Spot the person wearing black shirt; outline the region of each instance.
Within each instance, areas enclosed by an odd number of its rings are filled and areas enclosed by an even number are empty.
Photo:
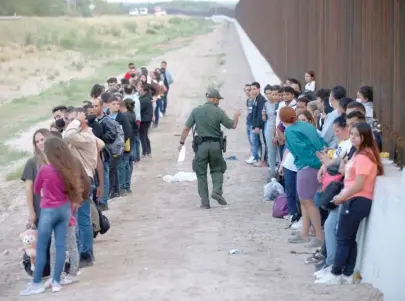
[[[141,122],[139,132],[142,148],[143,157],[147,156],[151,156],[151,148],[150,141],[148,136],[148,132],[153,118],[153,109],[151,91],[150,85],[146,83],[143,83],[139,90],[140,98],[139,97],[141,109]]]

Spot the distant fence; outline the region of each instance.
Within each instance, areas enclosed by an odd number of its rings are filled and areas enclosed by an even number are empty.
[[[317,88],[331,88],[337,85],[341,85],[347,88],[350,97],[355,98],[360,85],[374,86],[375,112],[383,130],[384,148],[403,166],[405,162],[405,51],[405,0],[306,0],[240,0],[235,10],[236,17],[250,38],[270,64],[277,75],[283,80],[289,77],[295,77],[303,82],[305,72],[311,70],[315,71]]]
[[[221,8],[212,8],[208,10],[204,11],[195,11],[176,9],[167,9],[166,12],[169,15],[186,15],[191,16],[210,17],[216,15],[224,15],[233,18],[235,14],[234,10],[229,8],[223,7],[219,7]]]

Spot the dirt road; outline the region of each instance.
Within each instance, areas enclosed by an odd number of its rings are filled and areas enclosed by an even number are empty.
[[[202,300],[206,301],[247,300],[275,301],[350,300],[362,301],[378,300],[378,293],[365,286],[313,286],[313,267],[303,264],[305,255],[290,255],[291,250],[304,251],[286,243],[290,231],[285,230],[286,221],[271,218],[271,204],[262,201],[263,185],[266,179],[266,170],[249,166],[244,161],[248,149],[243,115],[237,130],[228,132],[228,156],[235,155],[239,160],[228,162],[228,170],[225,177],[224,195],[231,205],[222,208],[212,201],[212,210],[201,211],[195,183],[166,184],[160,177],[166,174],[173,174],[178,171],[176,149],[179,139],[176,135],[180,132],[187,116],[193,107],[204,102],[204,92],[210,81],[222,82],[221,92],[225,98],[220,106],[231,115],[234,108],[244,108],[243,85],[252,79],[233,29],[221,28],[213,33],[199,38],[188,47],[172,52],[164,56],[175,76],[175,82],[169,98],[168,116],[163,119],[159,128],[151,134],[153,158],[142,162],[136,166],[134,196],[114,200],[107,214],[112,224],[111,231],[95,240],[96,261],[94,267],[83,270],[80,283],[67,287],[56,296],[51,293],[30,297],[30,300],[79,300],[179,301]],[[17,232],[23,223],[21,210],[15,212],[2,223],[0,250],[9,249],[9,255],[1,255],[0,300],[24,300],[17,295],[27,280],[19,266],[20,253],[14,251],[18,247]],[[190,172],[192,156],[189,137],[187,143],[187,155],[182,170]],[[229,255],[229,249],[240,248],[241,254]],[[217,59],[221,53],[225,54],[221,63]]]

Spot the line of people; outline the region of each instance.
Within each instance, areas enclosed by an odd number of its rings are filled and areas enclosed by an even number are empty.
[[[269,171],[269,180],[276,178],[283,184],[287,200],[288,214],[285,218],[289,221],[293,234],[287,241],[293,244],[304,243],[306,247],[317,250],[305,262],[316,264],[315,283],[337,284],[353,282],[357,255],[356,235],[361,221],[370,214],[376,177],[383,174],[383,168],[380,158],[382,147],[382,135],[376,124],[373,108],[373,87],[364,86],[359,89],[356,100],[349,98],[344,87],[337,86],[332,89],[315,89],[315,73],[310,71],[305,74],[306,83],[305,91],[301,91],[301,83],[292,77],[280,85],[273,86],[267,85],[264,89],[264,97],[260,92],[261,85],[257,82],[245,85],[247,114],[246,129],[251,155],[245,162],[257,167],[267,167]]]
[[[36,257],[32,267],[33,279],[20,294],[29,295],[42,293],[50,287],[54,293],[60,291],[62,286],[79,281],[79,268],[91,267],[95,260],[93,249],[93,239],[97,234],[95,225],[100,223],[101,211],[108,211],[108,202],[113,199],[131,194],[133,190],[132,175],[139,160],[150,158],[152,153],[151,143],[148,135],[151,126],[157,127],[160,118],[166,114],[169,89],[174,80],[167,68],[167,63],[163,60],[161,67],[150,73],[143,67],[139,73],[132,62],[128,65],[129,69],[119,85],[116,78],[109,78],[107,82],[108,88],[98,84],[92,87],[89,101],[84,101],[82,106],[78,107],[59,105],[52,109],[53,120],[50,129],[38,129],[33,136],[34,156],[27,161],[21,177],[25,184],[28,212],[28,228],[37,229]],[[50,264],[50,276],[46,282],[42,283],[44,272]],[[68,254],[66,261],[66,250]]]

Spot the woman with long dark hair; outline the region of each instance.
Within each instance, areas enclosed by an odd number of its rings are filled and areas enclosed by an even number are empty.
[[[55,269],[52,282],[52,291],[60,291],[61,274],[65,263],[66,237],[69,222],[71,215],[71,204],[81,204],[84,194],[89,192],[89,185],[84,185],[81,167],[77,160],[73,156],[66,142],[57,137],[50,137],[46,139],[44,146],[44,152],[47,164],[42,166],[38,173],[34,185],[34,193],[41,195],[41,215],[38,224],[38,236],[37,240],[35,269],[33,282],[28,285],[25,290],[21,291],[20,295],[29,295],[43,293],[46,289],[41,282],[46,261],[48,246],[53,231],[55,238],[56,254]]]
[[[28,223],[30,227],[38,225],[38,221],[40,216],[40,195],[36,195],[34,192],[34,183],[37,176],[39,170],[42,166],[46,164],[44,153],[44,147],[46,139],[51,136],[51,132],[46,129],[39,129],[34,133],[32,142],[34,149],[34,156],[28,160],[24,168],[23,172],[21,176],[21,180],[25,182],[25,189],[28,208]]]
[[[333,266],[330,273],[327,273],[315,282],[317,283],[336,284],[353,282],[353,277],[357,256],[357,247],[356,238],[360,223],[363,219],[369,216],[371,209],[376,177],[384,173],[378,150],[373,136],[371,127],[367,123],[363,122],[353,126],[350,133],[350,138],[352,145],[356,148],[356,152],[346,164],[341,164],[340,172],[345,176],[343,190],[333,198],[332,202],[342,206],[339,218],[337,234],[337,246]]]

